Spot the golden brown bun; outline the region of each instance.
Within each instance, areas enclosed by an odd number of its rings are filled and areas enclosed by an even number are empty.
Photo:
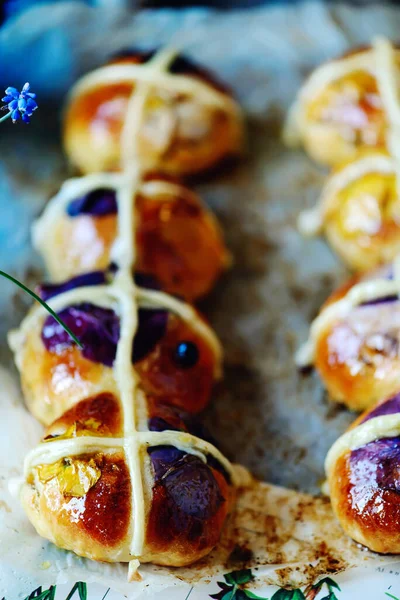
[[[25,483],[22,489],[21,497],[22,505],[29,519],[39,534],[61,548],[90,559],[108,562],[128,562],[133,558],[130,552],[132,533],[129,524],[131,516],[130,512],[129,481],[125,464],[120,455],[112,455],[105,458],[97,456],[96,461],[101,466],[102,475],[98,482],[84,497],[76,499],[61,493],[55,478],[44,484]],[[199,533],[191,539],[183,532],[176,533],[173,540],[167,529],[164,506],[166,501],[162,490],[155,498],[154,504],[151,508],[147,528],[147,539],[143,553],[139,558],[141,563],[150,562],[160,565],[179,567],[193,563],[209,553],[217,543],[233,500],[232,490],[218,470],[211,469],[224,500],[218,512],[201,527],[196,523]]]
[[[368,489],[367,484],[361,489],[351,483],[352,473],[348,463],[349,457],[343,457],[338,461],[329,478],[329,485],[333,509],[345,532],[357,542],[376,552],[387,554],[400,554],[400,542],[398,532],[400,521],[400,506],[398,500],[398,493],[391,491],[383,491],[378,488]],[[354,495],[358,497],[354,502]]]
[[[329,488],[333,509],[345,532],[357,542],[376,552],[400,554],[400,539],[398,533],[400,522],[400,512],[399,491],[397,486],[398,476],[398,456],[399,438],[388,438],[369,443],[357,450],[344,453],[334,464],[328,475]],[[396,397],[385,401],[359,417],[351,428],[355,427],[377,409],[388,403],[395,402],[398,410],[400,405]]]
[[[399,352],[400,334],[400,302],[382,302],[352,309],[348,316],[339,319],[320,333],[317,339],[315,357],[315,365],[332,400],[343,403],[352,410],[361,411],[369,408],[383,397],[388,397],[400,389],[400,356]],[[346,293],[360,279],[353,279],[328,299],[327,305],[342,298]]]
[[[400,202],[397,191],[397,179],[394,166],[390,173],[383,173],[378,164],[375,169],[371,166],[369,170],[346,182],[346,173],[355,168],[363,168],[364,161],[368,160],[372,166],[375,159],[378,161],[389,157],[385,152],[363,151],[357,153],[355,159],[344,164],[329,177],[322,197],[322,203],[326,199],[327,203],[324,218],[324,230],[329,242],[345,263],[353,270],[363,272],[389,262],[400,253],[400,222],[398,216],[400,208]],[[343,176],[343,186],[333,194],[326,194],[335,182],[339,182]]]
[[[301,122],[297,123],[299,141],[304,147],[306,151],[316,162],[329,166],[335,166],[344,161],[353,159],[357,150],[362,147],[384,148],[386,144],[385,140],[387,124],[387,120],[380,97],[375,77],[371,74],[360,69],[342,76],[329,83],[317,93],[313,94],[311,99],[302,100],[300,91],[299,100],[301,111]],[[364,48],[352,52],[353,56],[360,54],[369,49]]]
[[[132,513],[132,492],[129,471],[123,451],[107,449],[106,455],[100,451],[68,456],[55,463],[40,465],[31,468],[21,495],[23,506],[38,533],[58,546],[88,558],[110,562],[126,562],[132,559],[130,550],[135,522]],[[144,452],[141,456],[145,503],[145,542],[140,561],[173,566],[181,566],[192,563],[208,553],[216,544],[233,499],[233,492],[224,472],[204,464],[199,458],[187,455],[172,463],[162,478],[158,478],[148,454]],[[103,394],[83,401],[67,412],[46,430],[44,440],[50,451],[55,441],[79,437],[118,438],[123,434],[121,411],[118,401],[112,394]]]
[[[35,418],[43,424],[48,425],[82,399],[103,392],[117,393],[117,387],[111,369],[104,365],[90,361],[82,356],[80,350],[75,346],[68,347],[58,353],[49,352],[45,347],[41,339],[41,322],[37,328],[31,330],[26,336],[21,354],[21,364],[20,368],[21,382],[25,400],[29,410]]]
[[[243,123],[239,110],[227,110],[223,108],[206,106],[199,98],[182,94],[177,98],[176,92],[165,90],[160,83],[160,87],[155,86],[146,101],[143,121],[138,133],[141,160],[151,168],[174,175],[186,176],[210,169],[228,157],[235,156],[243,149]],[[121,135],[126,116],[128,102],[135,86],[125,82],[100,84],[72,93],[66,112],[64,124],[64,143],[66,152],[72,162],[84,173],[121,169]],[[223,94],[230,95],[210,75],[193,68],[179,69],[179,75],[200,80],[212,89],[216,89]],[[134,64],[145,62],[142,55],[135,53],[112,64]]]
[[[134,270],[153,276],[165,292],[193,301],[208,293],[229,263],[230,258],[219,226],[214,216],[201,202],[198,196],[185,187],[176,183],[172,188],[176,193],[172,197],[170,192],[150,194],[145,183],[135,200],[136,209],[135,228],[137,258]],[[43,256],[52,281],[62,281],[86,272],[107,269],[112,261],[111,251],[118,232],[118,214],[80,214],[70,217],[65,208],[54,221],[46,219],[46,212],[36,231],[41,235],[36,241]],[[148,178],[154,185],[162,185],[163,181],[160,176]],[[52,209],[51,201],[48,210]]]
[[[62,493],[57,476],[44,483],[37,479],[24,484],[21,497],[23,506],[30,520],[39,534],[60,547],[91,559],[113,562],[129,560],[129,544],[131,537],[130,525],[131,513],[131,489],[128,470],[122,454],[116,453],[112,455],[96,455],[94,460],[102,475],[95,485],[84,496],[75,496]],[[94,458],[91,456],[80,456],[78,460],[85,461]]]
[[[43,322],[39,320],[24,336],[23,345],[17,350],[17,362],[20,370],[22,386],[28,409],[41,423],[48,425],[81,400],[105,392],[118,395],[112,368],[84,357],[80,349],[74,345],[62,346],[52,351],[46,349],[41,337]],[[218,369],[216,357],[208,343],[186,323],[176,316],[169,314],[167,332],[144,358],[135,363],[134,367],[141,379],[142,386],[148,396],[160,399],[166,404],[180,408],[189,413],[197,413],[203,410],[208,403],[215,373]],[[192,342],[197,346],[199,353],[199,360],[193,367],[186,369],[178,368],[174,360],[174,353],[177,346],[181,341]]]

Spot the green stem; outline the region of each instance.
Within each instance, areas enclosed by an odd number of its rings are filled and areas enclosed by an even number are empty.
[[[67,600],[71,600],[72,597],[78,589],[78,583],[75,583],[75,584],[68,595],[66,599]]]
[[[12,111],[11,111],[4,116],[0,118],[0,123],[6,120],[11,117],[12,113]]]
[[[22,283],[4,271],[0,270],[0,275],[11,281],[26,292],[33,298],[43,306],[63,328],[70,336],[77,345],[81,348],[83,348],[82,344],[70,329],[59,317],[51,308],[51,307],[36,294]]]

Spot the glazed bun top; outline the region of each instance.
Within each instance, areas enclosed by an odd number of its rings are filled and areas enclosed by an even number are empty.
[[[83,172],[126,169],[133,159],[138,157],[146,171],[157,169],[162,172],[179,176],[190,175],[213,168],[225,158],[236,155],[242,150],[243,128],[241,111],[225,86],[207,71],[181,56],[175,50],[165,49],[156,53],[130,52],[117,57],[107,64],[83,77],[72,90],[66,112],[64,126],[64,139],[66,151],[73,163]]]
[[[358,148],[367,146],[377,148],[387,148],[392,155],[400,156],[400,142],[398,132],[400,121],[400,110],[397,85],[397,81],[400,64],[398,47],[387,39],[379,37],[374,40],[371,46],[360,48],[334,60],[328,61],[314,70],[303,86],[289,113],[284,132],[285,141],[290,146],[304,145],[308,153],[318,162],[332,166],[336,166],[344,160],[352,159]]]

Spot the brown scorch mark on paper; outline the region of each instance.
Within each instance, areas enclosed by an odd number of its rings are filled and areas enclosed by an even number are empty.
[[[257,585],[272,584],[284,587],[298,587],[315,581],[320,575],[338,573],[355,564],[360,564],[374,555],[367,555],[345,536],[335,519],[331,510],[329,501],[325,498],[314,498],[310,496],[259,482],[254,480],[250,486],[239,491],[237,505],[230,517],[219,544],[209,555],[191,567],[176,570],[176,575],[182,580],[191,584],[236,569],[257,569]],[[261,572],[261,567],[268,566],[268,571]],[[155,567],[156,571],[164,569]]]

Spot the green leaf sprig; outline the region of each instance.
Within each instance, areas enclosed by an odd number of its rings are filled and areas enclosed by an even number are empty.
[[[333,579],[329,577],[325,577],[319,581],[315,584],[311,586],[311,589],[316,591],[317,595],[325,585],[328,590],[328,594],[323,600],[338,600],[337,596],[335,592],[337,591],[341,591],[341,589],[337,583]]]
[[[326,577],[313,584],[306,587],[304,591],[300,589],[289,589],[281,588],[274,593],[270,599],[258,596],[249,590],[241,588],[242,586],[255,579],[250,569],[242,569],[244,570],[230,572],[224,575],[225,582],[216,582],[221,591],[215,594],[209,596],[215,600],[245,600],[249,599],[256,600],[316,600],[324,586],[328,589],[328,595],[320,600],[338,600],[335,591],[341,591],[339,586],[331,577]]]
[[[9,280],[15,284],[27,293],[34,299],[42,305],[49,313],[60,325],[80,348],[83,348],[83,345],[70,329],[45,301],[40,298],[36,293],[31,290],[21,282],[13,277],[9,274],[1,270],[0,271],[0,275]]]
[[[291,590],[282,588],[273,594],[271,600],[306,600],[306,597],[301,589],[295,589]]]
[[[256,600],[268,600],[256,595],[249,590],[239,587],[255,579],[250,569],[244,569],[242,570],[234,571],[224,575],[225,582],[217,582],[217,585],[220,587],[221,591],[210,596],[215,600],[245,600],[249,599]]]
[[[29,595],[25,600],[55,600],[56,586],[49,586],[51,587],[47,590],[42,591],[41,587],[36,590]]]
[[[42,590],[42,586],[32,591],[30,595],[25,598],[25,600],[55,600],[57,585],[52,585],[46,590]],[[72,598],[82,600],[87,600],[88,595],[87,586],[86,582],[76,582],[67,596],[64,600],[72,600]],[[2,600],[6,600],[4,597]],[[103,600],[104,600],[105,596],[104,595]]]
[[[66,599],[67,600],[71,600],[71,599],[77,590],[79,596],[79,600],[87,600],[87,584],[84,582],[76,582],[74,586],[71,591],[68,595]]]

